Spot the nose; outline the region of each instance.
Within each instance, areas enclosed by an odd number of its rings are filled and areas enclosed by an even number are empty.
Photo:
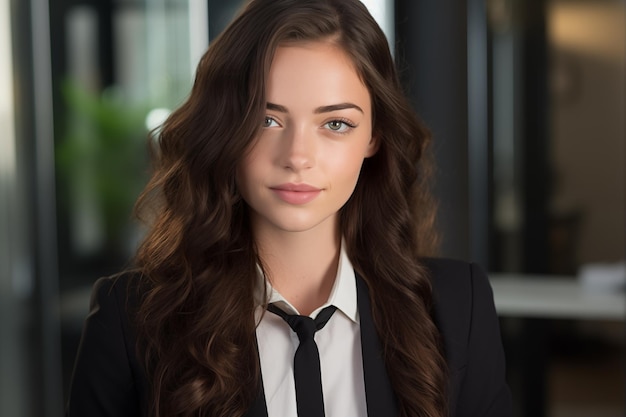
[[[316,146],[315,142],[314,133],[307,131],[305,127],[294,126],[284,130],[286,131],[282,143],[280,157],[280,162],[283,168],[295,171],[299,171],[309,169],[315,165],[315,151]]]

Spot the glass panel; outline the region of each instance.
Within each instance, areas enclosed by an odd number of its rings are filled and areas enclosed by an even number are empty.
[[[582,265],[597,262],[618,262],[624,259],[624,123],[624,4],[616,0],[587,1],[557,0],[546,1],[544,7],[530,7],[514,0],[492,0],[490,4],[493,101],[493,196],[496,264],[494,269],[501,271],[520,271],[534,267],[538,273],[575,274]],[[538,228],[528,220],[537,215],[528,208],[542,210],[549,221],[542,237],[546,242],[549,261],[539,267],[524,264],[533,248],[523,245],[530,229]],[[532,169],[544,173],[543,184],[528,183]],[[533,134],[542,135],[545,143],[535,144]],[[544,35],[534,31],[533,25],[543,26]],[[545,189],[544,195],[537,194],[533,188]],[[529,206],[527,200],[534,197],[539,199]]]
[[[206,0],[125,0],[114,2],[76,2],[72,5],[58,4],[52,18],[53,32],[53,62],[57,62],[55,73],[56,160],[58,177],[58,218],[64,382],[67,388],[84,318],[87,312],[91,285],[98,277],[116,272],[123,268],[131,257],[142,232],[132,217],[132,207],[147,178],[148,167],[147,152],[148,132],[160,125],[170,112],[184,100],[190,89],[197,61],[208,45],[208,8]]]
[[[24,179],[20,174],[21,166],[17,153],[18,144],[15,125],[17,108],[14,104],[14,79],[13,68],[18,65],[13,60],[13,27],[11,23],[9,2],[0,2],[0,92],[0,125],[3,133],[0,137],[0,370],[0,416],[27,415],[32,412],[28,399],[29,390],[33,388],[29,376],[32,372],[32,351],[23,348],[29,344],[28,332],[32,326],[29,311],[33,289],[33,274],[28,257],[28,238],[24,232],[26,219],[22,214],[25,208],[24,189]]]
[[[625,3],[619,0],[546,0],[531,2],[516,0],[489,0],[490,23],[493,151],[492,198],[492,228],[491,265],[494,289],[501,314],[514,395],[520,403],[516,413],[527,416],[618,415],[623,413],[624,397],[623,363],[626,269],[624,258],[626,253],[625,158],[624,140],[626,36]]]
[[[552,141],[550,158],[553,165],[554,184],[550,204],[553,222],[552,241],[555,257],[552,269],[572,273],[582,265],[598,262],[614,262],[623,260],[625,251],[624,240],[625,220],[624,197],[624,75],[625,49],[624,2],[612,0],[578,1],[552,0],[547,8],[550,44],[550,119],[549,130]]]
[[[193,69],[190,59],[189,1],[155,1],[138,4],[124,1],[108,12],[111,16],[111,37],[103,41],[102,12],[86,5],[69,8],[64,19],[66,39],[65,70],[60,88],[62,105],[60,109],[62,127],[57,142],[57,166],[59,174],[61,255],[63,282],[67,284],[72,274],[78,282],[86,278],[83,267],[99,265],[103,272],[120,268],[132,253],[137,232],[130,219],[132,205],[145,181],[147,131],[158,126],[171,109],[182,101],[190,88]],[[103,58],[113,61],[113,77],[108,81],[100,69]],[[111,49],[108,57],[103,52],[103,42]]]

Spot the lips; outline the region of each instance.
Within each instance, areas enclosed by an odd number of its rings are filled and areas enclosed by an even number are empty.
[[[275,195],[283,201],[289,204],[300,205],[308,203],[312,201],[320,194],[322,190],[316,187],[306,184],[297,184],[289,183],[287,184],[283,184],[271,187],[270,188]]]

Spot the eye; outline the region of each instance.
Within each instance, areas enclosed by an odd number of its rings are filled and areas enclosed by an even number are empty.
[[[356,127],[356,125],[345,120],[338,119],[336,120],[332,120],[326,123],[325,125],[328,129],[338,133],[346,133],[350,130]]]
[[[264,128],[275,127],[280,126],[278,122],[273,118],[269,116],[266,116],[264,119],[263,126]]]

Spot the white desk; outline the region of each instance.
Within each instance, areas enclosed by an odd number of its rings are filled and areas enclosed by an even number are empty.
[[[598,320],[615,320],[622,321],[626,320],[626,294],[622,292],[602,292],[582,287],[576,277],[534,276],[523,276],[519,274],[500,274],[490,273],[489,277],[494,293],[494,298],[498,315],[505,317],[544,318]]]

